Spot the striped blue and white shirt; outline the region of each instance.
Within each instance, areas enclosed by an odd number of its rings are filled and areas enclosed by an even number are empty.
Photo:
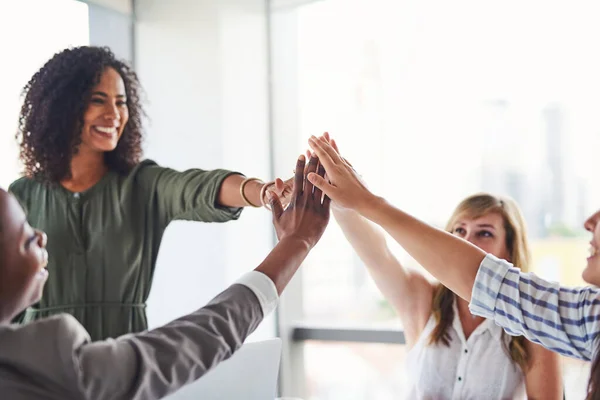
[[[469,307],[472,314],[492,319],[508,333],[512,335],[523,335],[529,340],[561,354],[589,361],[595,356],[597,336],[600,330],[600,289],[592,287],[572,288],[561,287],[558,283],[544,280],[530,273],[524,273],[507,262],[488,254],[481,263],[475,282]]]

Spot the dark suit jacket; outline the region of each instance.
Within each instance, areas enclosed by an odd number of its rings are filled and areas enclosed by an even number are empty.
[[[8,325],[0,327],[0,398],[14,400],[48,399],[139,400],[158,399],[199,378],[210,369],[229,357],[238,349],[263,319],[263,312],[259,300],[251,289],[241,284],[234,284],[212,300],[209,304],[193,313],[178,319],[162,327],[149,331],[91,343],[88,333],[72,316],[66,314],[40,320],[24,325]]]

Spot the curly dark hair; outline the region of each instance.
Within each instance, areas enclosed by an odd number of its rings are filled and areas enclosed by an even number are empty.
[[[20,159],[24,166],[24,175],[48,183],[57,183],[71,176],[70,163],[80,144],[84,113],[90,100],[92,88],[98,83],[105,68],[111,67],[119,73],[124,82],[129,113],[129,119],[115,150],[104,154],[108,168],[124,175],[138,163],[142,154],[142,119],[144,115],[140,97],[142,92],[136,73],[125,63],[117,59],[110,49],[105,47],[82,46],[63,50],[56,54],[32,77],[23,90],[24,101],[21,109],[16,137],[20,147]]]

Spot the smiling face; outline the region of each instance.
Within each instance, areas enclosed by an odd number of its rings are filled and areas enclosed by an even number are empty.
[[[21,311],[40,300],[44,285],[47,279],[48,273],[46,268],[48,257],[46,249],[46,236],[43,232],[34,229],[27,223],[24,211],[15,198],[0,188],[0,323],[7,323]]]
[[[123,80],[119,74],[115,69],[109,67],[104,70],[98,83],[92,90],[92,94],[84,114],[84,124],[81,134],[81,142],[80,151],[89,152],[107,152],[112,151],[116,148],[120,138],[128,121],[129,117],[125,87]]]

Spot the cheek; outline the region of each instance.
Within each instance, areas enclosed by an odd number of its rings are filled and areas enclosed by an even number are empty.
[[[129,114],[128,109],[124,109],[120,114],[120,116],[122,123],[123,127],[126,124],[129,118]]]
[[[497,257],[504,259],[507,259],[508,255],[505,248],[501,242],[495,240],[487,239],[480,239],[473,243],[487,253],[490,253]]]
[[[94,120],[97,119],[100,114],[100,112],[94,107],[88,107],[88,109],[84,112],[83,119],[85,125],[87,126],[91,125]]]

